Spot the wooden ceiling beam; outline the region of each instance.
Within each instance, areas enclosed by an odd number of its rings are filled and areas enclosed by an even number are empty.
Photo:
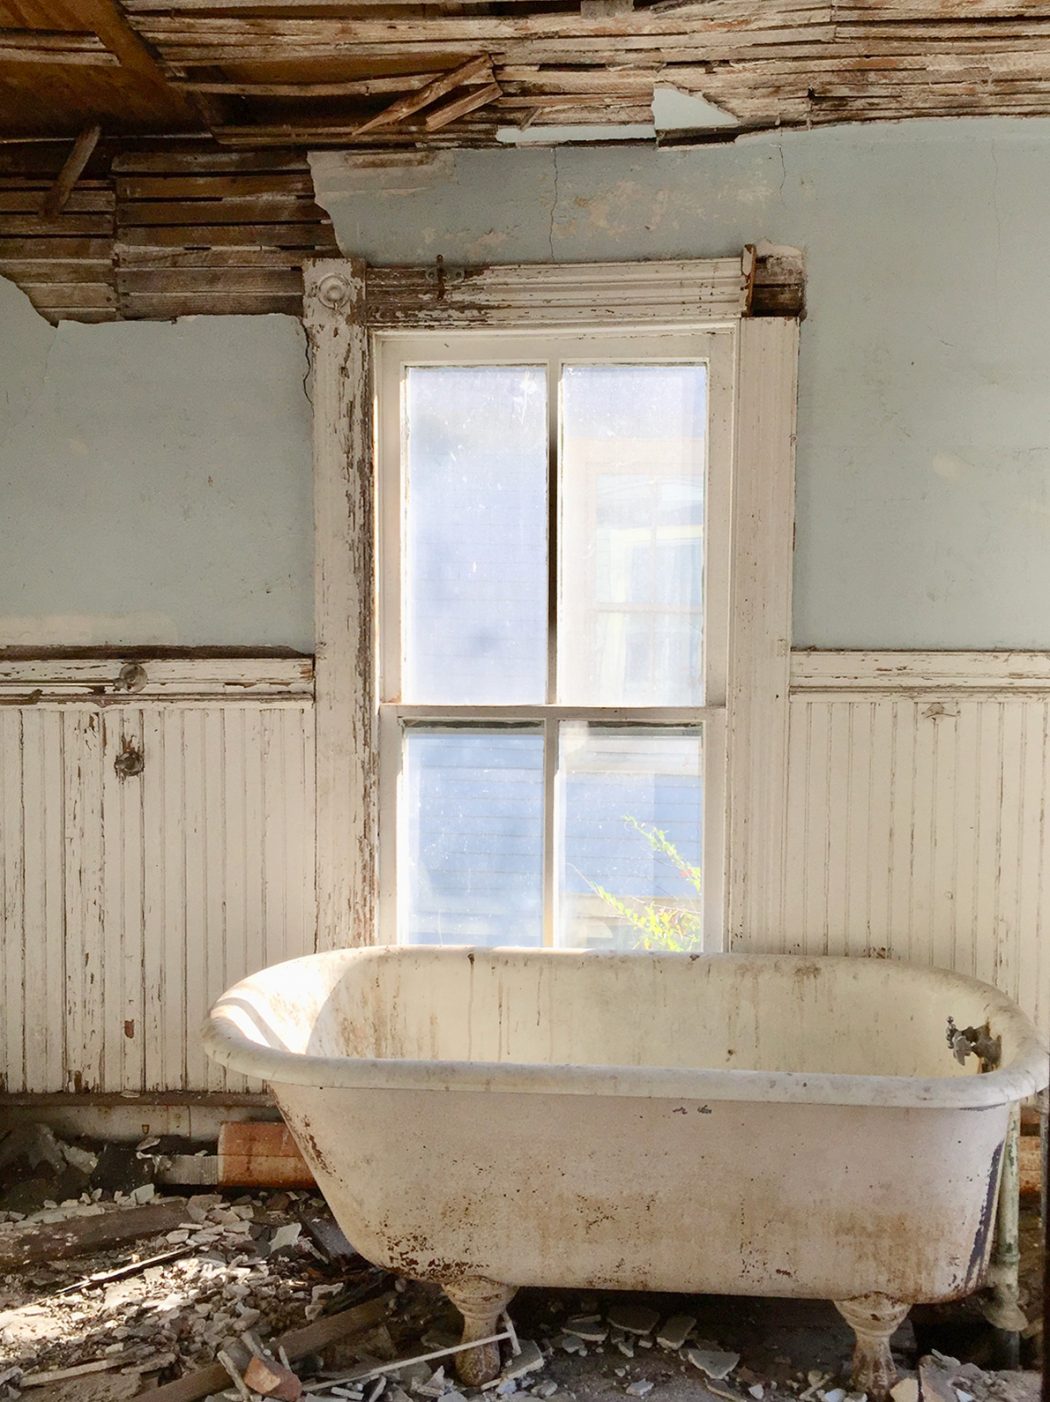
[[[172,116],[184,121],[196,114],[206,126],[211,120],[203,111],[201,102],[189,99],[173,87],[164,69],[152,50],[131,25],[115,0],[77,0],[77,15],[117,58],[121,66],[156,92],[159,107],[162,101]]]
[[[94,0],[35,0],[43,29],[25,30],[31,6],[14,3],[9,27],[0,26],[0,141],[59,138],[49,152],[33,215],[80,128],[99,121],[107,133],[207,136],[248,153],[276,146],[431,147],[494,145],[498,122],[530,112],[541,125],[569,117],[594,123],[617,122],[630,110],[646,120],[654,79],[696,92],[737,115],[743,128],[979,113],[1050,114],[1050,0],[764,0],[515,0],[429,0]],[[66,207],[70,219],[81,214],[82,180]],[[34,82],[40,63],[51,82]],[[690,140],[716,139],[703,129]]]
[[[78,0],[78,12],[90,28],[117,57],[122,66],[146,81],[170,92],[167,76],[151,49],[127,21],[115,0]]]

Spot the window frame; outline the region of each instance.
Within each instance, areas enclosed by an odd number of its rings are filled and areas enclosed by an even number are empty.
[[[376,268],[357,258],[310,260],[304,267],[304,315],[314,419],[315,603],[316,633],[314,732],[316,839],[317,949],[377,942],[379,750],[373,352],[377,334],[391,330],[479,328],[584,331],[614,326],[641,331],[730,324],[737,334],[729,589],[729,654],[727,663],[724,929],[727,948],[760,948],[771,940],[782,943],[787,780],[787,740],[798,330],[797,317],[751,316],[756,265],[752,248],[740,258],[578,265],[496,265],[463,271],[446,267]]]
[[[399,909],[405,893],[397,856],[406,846],[401,786],[404,728],[425,722],[439,727],[534,724],[543,738],[543,947],[562,947],[556,938],[558,894],[558,764],[560,725],[574,721],[653,728],[700,727],[703,783],[702,920],[704,950],[724,948],[725,717],[727,682],[733,423],[737,331],[734,323],[705,323],[668,329],[591,328],[586,331],[497,331],[484,329],[376,332],[372,339],[376,481],[379,758],[377,932],[379,943],[399,943]],[[702,706],[582,706],[556,700],[560,612],[558,587],[561,371],[567,364],[705,364],[707,371],[708,422],[706,431],[703,542]],[[548,444],[547,699],[541,703],[416,703],[403,700],[405,536],[404,384],[407,367],[490,364],[546,368]]]

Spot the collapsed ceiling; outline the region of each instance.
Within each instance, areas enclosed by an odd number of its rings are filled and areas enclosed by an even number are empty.
[[[579,123],[613,125],[650,121],[654,82],[703,96],[744,130],[916,116],[1045,113],[1050,109],[1050,2],[1036,0],[640,0],[268,0],[4,0],[0,5],[0,127],[5,135],[75,135],[90,121],[121,133],[210,131],[222,145],[370,146],[491,144],[499,126]]]
[[[580,138],[644,137],[674,144],[732,140],[750,131],[925,116],[1050,114],[1050,0],[476,0],[0,0],[0,272],[17,280],[47,316],[97,320],[203,311],[287,310],[300,300],[302,258],[336,251],[330,223],[314,202],[305,152],[324,145],[365,153]]]

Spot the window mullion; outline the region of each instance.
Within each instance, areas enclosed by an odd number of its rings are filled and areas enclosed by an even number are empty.
[[[543,898],[543,944],[549,947],[556,943],[556,895],[557,891],[556,808],[558,764],[559,721],[549,716],[543,723],[544,745],[544,767],[543,790],[544,803]]]
[[[548,506],[547,539],[547,669],[546,702],[553,705],[558,699],[558,679],[559,525],[559,397],[558,361],[550,360],[547,364],[548,465],[547,480]]]
[[[558,697],[559,505],[559,393],[558,362],[550,359],[547,364],[548,465],[547,480],[548,504],[547,547],[547,669],[546,698],[548,705],[556,704]],[[544,810],[543,891],[543,944],[550,947],[556,943],[556,844],[555,821],[558,743],[558,721],[548,715],[543,721],[544,743],[544,768],[543,791]]]

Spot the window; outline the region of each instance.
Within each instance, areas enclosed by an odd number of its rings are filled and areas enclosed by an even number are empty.
[[[502,771],[536,772],[528,750],[542,745],[540,899],[543,939],[568,939],[561,904],[592,907],[606,943],[619,938],[599,874],[577,854],[566,810],[584,782],[569,759],[569,723],[586,738],[629,740],[632,727],[670,739],[676,725],[701,746],[704,946],[782,947],[785,897],[794,447],[799,322],[760,303],[754,249],[738,257],[607,264],[373,267],[358,259],[313,259],[304,266],[304,322],[309,348],[313,410],[316,642],[313,721],[318,949],[391,940],[410,927],[406,900],[398,909],[398,845],[408,855],[406,786],[427,780],[427,739],[521,736],[521,753],[504,746]],[[408,369],[471,370],[487,367],[541,370],[547,427],[546,531],[541,599],[548,603],[543,697],[530,702],[421,701],[403,656],[410,628],[427,644],[425,614],[406,622],[401,603],[410,547],[402,478],[411,476],[402,438],[402,393]],[[599,526],[596,488],[590,545],[571,553],[564,542],[567,448],[564,367],[694,365],[706,366],[707,414],[699,556],[690,541],[695,522],[644,517],[604,509]],[[587,667],[603,688],[682,661],[676,642],[691,569],[701,580],[701,705],[643,705],[636,692],[612,704],[569,700],[557,668]],[[588,649],[573,649],[558,614],[588,604],[568,591],[572,568],[594,560]],[[517,490],[511,482],[497,492],[464,495],[462,532],[496,529],[494,510]],[[513,910],[534,931],[535,856],[508,873],[521,883]],[[506,685],[510,642],[497,631],[502,608],[484,613],[494,632],[474,645],[502,643],[486,686]],[[644,602],[658,620],[648,631],[635,618],[646,571],[658,581]],[[441,687],[479,675],[451,657]],[[782,305],[782,249],[764,269]],[[586,893],[558,883],[559,855]],[[514,661],[518,686],[534,666],[526,650]],[[509,929],[510,900],[504,900],[501,929],[488,937],[522,937]],[[491,485],[507,467],[502,457],[480,479]],[[640,812],[614,797],[618,823]],[[511,540],[521,558],[529,518]],[[670,563],[655,571],[646,562],[662,551]],[[433,821],[415,835],[425,845],[434,835]],[[801,267],[794,272],[795,307],[801,298]],[[581,841],[597,830],[584,816]],[[495,582],[511,588],[510,567]]]
[[[631,948],[655,921],[684,947],[719,947],[722,936],[730,526],[736,329],[717,326],[702,330],[538,334],[434,331],[375,336],[379,517],[379,938],[384,941]]]

